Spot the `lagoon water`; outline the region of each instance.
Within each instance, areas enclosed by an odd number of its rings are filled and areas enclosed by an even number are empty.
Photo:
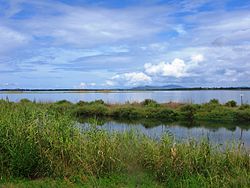
[[[201,123],[195,126],[191,127],[185,126],[178,124],[164,125],[160,125],[152,127],[145,127],[144,125],[137,123],[138,124],[121,123],[113,121],[109,121],[100,126],[96,126],[100,129],[106,130],[110,132],[114,132],[114,131],[118,132],[131,131],[129,130],[137,131],[146,135],[152,138],[160,139],[163,134],[170,134],[177,141],[189,140],[192,139],[198,141],[202,139],[208,139],[210,143],[216,144],[220,144],[224,146],[238,145],[240,144],[244,146],[245,148],[250,149],[250,125],[241,127],[239,127],[236,125],[221,125],[223,124],[218,125],[214,124],[214,126],[210,125],[203,124]],[[81,126],[83,128],[89,128],[89,123],[82,123]]]
[[[11,101],[18,101],[23,98],[26,98],[30,100],[35,100],[41,102],[52,102],[62,100],[68,100],[72,102],[77,102],[81,100],[86,101],[92,101],[96,100],[101,99],[108,103],[115,103],[136,102],[140,102],[146,99],[152,99],[156,101],[161,103],[170,102],[195,103],[199,104],[201,103],[205,103],[214,98],[219,100],[222,104],[230,100],[235,100],[239,105],[241,102],[241,93],[243,96],[243,103],[247,103],[250,104],[250,90],[239,91],[241,90],[196,90],[194,91],[128,91],[102,92],[28,92],[16,93],[0,92],[0,98],[5,99],[7,98]]]
[[[250,104],[250,91],[230,90],[200,90],[198,91],[137,91],[130,92],[126,91],[122,92],[70,92],[28,92],[16,93],[0,92],[0,98],[5,99],[7,98],[11,101],[17,102],[21,99],[26,98],[30,100],[35,100],[39,102],[53,102],[61,100],[67,100],[73,102],[77,102],[81,100],[86,101],[92,101],[101,99],[108,103],[140,102],[146,99],[153,99],[160,103],[171,102],[194,103],[205,103],[214,98],[219,100],[222,104],[230,100],[235,100],[239,105],[241,102],[241,95],[243,95],[243,103],[247,103]],[[241,126],[243,125],[216,125],[213,123],[207,126],[203,124],[192,126],[185,126],[178,124],[168,125],[163,125],[143,126],[142,124],[132,125],[128,123],[119,123],[112,121],[104,123],[100,128],[110,131],[125,131],[133,129],[152,137],[160,138],[162,134],[167,132],[174,136],[177,139],[184,139],[195,138],[193,139],[209,138],[211,142],[220,144],[231,143],[234,141],[243,143],[248,148],[250,148],[250,125]]]

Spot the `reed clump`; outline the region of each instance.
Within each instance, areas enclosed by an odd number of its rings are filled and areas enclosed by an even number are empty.
[[[250,187],[250,162],[249,151],[241,147],[237,147],[221,148],[217,146],[210,145],[207,141],[198,142],[194,141],[179,142],[175,143],[173,138],[167,134],[159,140],[155,140],[136,132],[110,133],[97,129],[95,119],[91,123],[94,125],[88,129],[84,129],[78,125],[68,113],[63,113],[52,108],[52,104],[45,104],[30,102],[13,103],[6,101],[0,101],[0,178],[25,178],[29,180],[47,178],[58,179],[67,179],[72,182],[81,182],[83,185],[93,178],[106,178],[110,177],[114,174],[123,175],[128,175],[132,173],[145,173],[150,175],[156,181],[165,186],[191,186],[193,185],[207,187]],[[70,106],[74,104],[66,104]]]

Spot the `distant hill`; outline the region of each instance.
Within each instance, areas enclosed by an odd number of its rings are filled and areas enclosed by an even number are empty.
[[[151,86],[147,85],[145,86],[140,86],[134,87],[131,89],[136,90],[154,90],[154,89],[158,90],[163,89],[178,89],[185,88],[179,85],[171,85],[157,86]]]

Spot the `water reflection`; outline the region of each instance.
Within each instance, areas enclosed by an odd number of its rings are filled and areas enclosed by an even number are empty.
[[[120,120],[102,119],[97,120],[99,129],[106,130],[111,132],[116,131],[121,132],[133,130],[144,134],[153,138],[159,139],[164,134],[169,134],[173,136],[177,140],[186,140],[191,139],[200,140],[205,138],[210,140],[213,143],[227,145],[225,144],[239,143],[243,144],[245,147],[250,148],[250,125],[243,125],[239,126],[234,124],[226,124],[215,122],[183,122],[173,123],[149,120]],[[81,126],[85,128],[90,126],[88,122],[92,120],[85,119],[81,121]]]

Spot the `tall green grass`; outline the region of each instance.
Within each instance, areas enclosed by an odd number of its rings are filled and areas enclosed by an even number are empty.
[[[95,179],[113,177],[114,174],[123,175],[134,173],[145,173],[150,175],[156,181],[163,185],[170,186],[182,186],[225,187],[250,187],[250,160],[249,151],[241,147],[231,147],[223,149],[217,146],[212,146],[206,141],[201,142],[189,141],[175,144],[173,139],[167,135],[163,136],[160,141],[154,140],[139,133],[134,132],[118,133],[109,133],[105,131],[96,129],[95,125],[89,130],[83,130],[78,127],[69,114],[56,110],[55,105],[35,103],[24,101],[17,103],[13,103],[5,101],[0,101],[0,179],[17,178],[37,179],[46,178],[52,178],[67,179],[73,182],[80,182],[84,184]],[[96,124],[95,119],[92,124]]]

